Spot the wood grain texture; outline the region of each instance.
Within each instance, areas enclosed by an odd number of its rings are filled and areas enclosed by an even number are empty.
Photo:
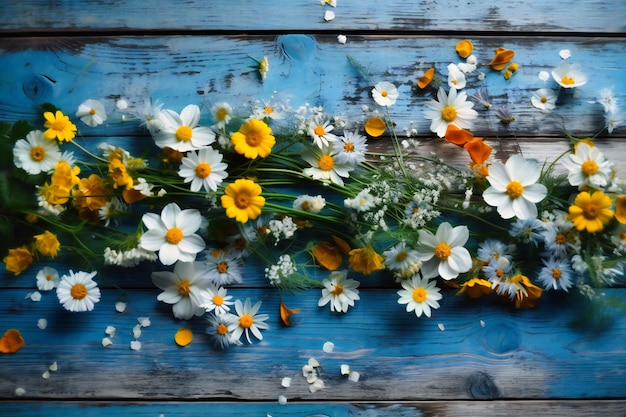
[[[418,0],[395,0],[382,2],[374,0],[339,0],[336,8],[322,7],[319,0],[283,0],[269,2],[237,0],[216,6],[207,1],[187,0],[178,7],[165,0],[154,0],[148,5],[142,0],[128,0],[123,2],[91,1],[79,3],[67,0],[54,3],[44,0],[9,0],[4,6],[0,24],[1,31],[34,32],[102,31],[145,30],[226,30],[244,32],[257,30],[274,31],[305,31],[320,30],[339,33],[345,31],[438,31],[445,32],[470,31],[500,32],[504,31],[561,32],[581,33],[588,32],[617,33],[626,31],[622,17],[626,11],[624,2],[617,0],[603,1],[593,0],[574,2],[566,0],[543,1],[531,0],[509,3],[452,0],[442,1]],[[333,10],[337,18],[328,22],[323,19],[325,10]]]

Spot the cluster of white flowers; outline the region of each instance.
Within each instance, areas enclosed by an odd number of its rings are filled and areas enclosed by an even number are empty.
[[[288,216],[285,216],[280,219],[276,219],[270,220],[268,225],[270,234],[275,238],[275,246],[282,240],[291,238],[295,233],[298,227],[296,223],[294,222],[292,217]]]
[[[277,263],[265,269],[265,275],[273,286],[275,286],[281,283],[281,280],[297,272],[297,267],[294,263],[291,258],[289,254],[285,254],[280,256]]]
[[[144,261],[155,262],[158,256],[152,251],[148,251],[140,247],[136,247],[128,250],[117,250],[107,247],[104,251],[104,261],[105,265],[114,265],[124,267],[133,267]]]
[[[424,188],[415,192],[412,200],[405,209],[405,213],[404,224],[414,229],[418,229],[425,226],[427,222],[436,218],[441,215],[440,211],[435,208],[441,192],[437,189]]]

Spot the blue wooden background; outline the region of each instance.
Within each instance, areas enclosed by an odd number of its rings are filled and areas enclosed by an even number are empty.
[[[366,280],[359,304],[345,316],[317,308],[318,289],[282,297],[288,305],[302,308],[297,326],[286,328],[278,323],[279,294],[267,286],[260,267],[250,266],[245,283],[230,290],[235,297],[263,300],[263,312],[272,313],[271,326],[262,342],[222,352],[212,349],[201,319],[185,323],[172,318],[170,307],[156,301],[157,290],[151,283],[148,271],[107,269],[99,275],[103,296],[95,314],[74,315],[60,310],[55,294],[45,294],[38,304],[24,297],[35,289],[34,268],[17,278],[0,271],[0,330],[19,328],[28,344],[17,354],[0,356],[0,416],[67,415],[169,416],[174,415],[373,416],[626,415],[626,318],[622,309],[595,310],[573,295],[549,294],[535,310],[516,311],[491,301],[472,302],[448,293],[431,320],[417,320],[396,306],[396,288],[387,281]],[[361,104],[369,103],[368,90],[346,58],[348,54],[359,60],[376,79],[394,81],[402,93],[392,115],[401,130],[412,123],[424,139],[430,138],[428,124],[410,91],[418,76],[433,65],[441,72],[457,58],[453,47],[459,39],[472,38],[480,60],[488,60],[498,45],[513,49],[522,67],[511,82],[493,76],[488,82],[495,105],[507,105],[518,118],[510,126],[487,120],[476,123],[475,133],[498,145],[496,155],[502,158],[521,149],[527,157],[547,158],[568,149],[559,124],[538,114],[527,99],[541,84],[536,75],[560,63],[559,50],[569,48],[591,78],[578,103],[590,102],[601,87],[613,86],[620,101],[625,99],[626,4],[621,0],[602,1],[534,0],[488,4],[481,1],[338,0],[337,8],[323,7],[316,0],[207,2],[125,1],[7,1],[0,16],[0,121],[38,120],[38,104],[49,101],[62,108],[74,108],[86,98],[97,98],[111,108],[119,97],[140,101],[151,94],[175,110],[194,101],[208,109],[213,102],[227,101],[235,106],[253,98],[288,97],[293,107],[306,102],[323,105],[330,114],[362,119]],[[601,112],[591,105],[570,104],[558,109],[571,133],[594,133],[603,123]],[[111,140],[127,143],[137,139],[138,130],[113,113],[105,127],[80,129],[87,141]],[[600,138],[598,145],[624,173],[626,166],[626,130],[618,128],[611,137]],[[321,363],[326,389],[311,394],[300,370],[312,356]],[[271,68],[265,83],[244,71],[250,63],[248,56],[269,57]],[[425,139],[424,152],[435,151],[452,162],[459,157],[453,146]],[[178,349],[172,340],[176,329],[190,325],[196,338],[188,347]],[[150,317],[152,324],[142,330],[140,352],[129,349],[137,317]],[[343,363],[362,374],[358,382],[350,381],[339,372]],[[111,347],[101,347],[107,325],[118,328]],[[608,295],[626,301],[626,289],[606,289]],[[117,313],[113,305],[123,298],[129,305],[123,314]],[[333,353],[323,353],[322,347],[327,340],[336,344]],[[322,18],[325,10],[333,10],[337,17],[328,23]],[[45,379],[42,375],[56,361],[58,370]],[[45,331],[36,327],[40,317],[49,320]],[[293,377],[290,388],[281,387],[282,377]],[[383,138],[375,144],[383,150],[391,145]],[[288,397],[288,405],[277,404],[279,394]],[[347,35],[346,45],[337,43],[337,34]],[[16,388],[24,388],[25,394],[17,397]]]

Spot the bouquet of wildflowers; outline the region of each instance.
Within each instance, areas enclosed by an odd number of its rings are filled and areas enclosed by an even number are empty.
[[[470,133],[475,119],[493,111],[503,124],[516,119],[504,109],[492,109],[471,41],[463,40],[456,47],[462,62],[447,65],[447,84],[437,78],[433,67],[417,80],[415,94],[422,95],[431,133],[467,151],[468,165],[456,166],[421,152],[415,129],[408,127],[404,139],[396,132],[391,113],[400,92],[391,81],[373,83],[358,61],[348,58],[370,84],[373,103],[364,107],[363,119],[352,121],[326,114],[322,107],[306,105],[294,108],[284,101],[251,102],[237,110],[224,101],[201,109],[196,103],[175,110],[151,99],[136,102],[118,101],[112,114],[94,98],[80,103],[72,117],[48,103],[42,107],[42,120],[35,126],[25,122],[1,125],[6,159],[0,179],[0,233],[19,245],[3,248],[6,271],[20,276],[33,263],[69,254],[81,270],[58,271],[46,265],[35,274],[39,291],[55,290],[62,307],[77,312],[93,310],[100,299],[97,273],[102,266],[129,267],[149,264],[158,300],[172,305],[173,316],[183,320],[207,316],[210,332],[219,348],[260,339],[269,314],[260,313],[261,301],[233,300],[228,286],[243,283],[247,257],[260,258],[268,282],[280,291],[320,288],[319,306],[344,314],[359,300],[360,277],[385,273],[398,283],[398,303],[418,317],[432,315],[446,291],[470,297],[496,296],[519,308],[534,308],[544,292],[578,290],[591,298],[601,297],[592,288],[620,283],[626,249],[626,196],[613,168],[591,138],[580,139],[566,134],[572,148],[554,161],[535,161],[516,153],[503,162],[492,157],[492,146]],[[149,132],[151,143],[85,145],[77,123],[97,128],[114,115]],[[529,100],[539,112],[554,112],[558,90],[583,87],[587,79],[577,66],[564,62],[542,78],[556,82],[555,89],[540,88]],[[510,79],[519,68],[512,51],[499,47],[486,69]],[[608,88],[597,102],[605,108],[608,134],[619,125],[616,99]],[[394,151],[381,153],[368,149],[371,140],[387,133]],[[297,312],[281,304],[280,317],[289,326],[289,316]],[[464,91],[472,79],[481,84],[470,98]],[[269,67],[264,57],[264,74]]]

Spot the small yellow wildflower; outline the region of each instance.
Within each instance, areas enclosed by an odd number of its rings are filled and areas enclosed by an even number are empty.
[[[26,246],[23,246],[18,248],[10,249],[8,255],[2,260],[5,264],[6,268],[9,272],[13,272],[15,276],[20,274],[29,267],[33,260],[32,255],[30,251]]]
[[[384,258],[376,252],[369,243],[366,247],[362,248],[352,249],[349,253],[349,268],[355,271],[363,273],[364,275],[368,275],[374,271],[382,269],[382,263]]]
[[[42,234],[36,235],[34,236],[35,242],[35,247],[37,251],[41,254],[45,256],[55,257],[60,249],[61,245],[57,238],[57,236],[49,231],[46,231]]]
[[[62,142],[65,141],[70,141],[75,137],[76,127],[69,119],[69,117],[65,115],[58,109],[54,115],[52,112],[45,112],[44,117],[46,121],[44,125],[47,129],[43,134],[46,139],[50,140],[57,139]]]

